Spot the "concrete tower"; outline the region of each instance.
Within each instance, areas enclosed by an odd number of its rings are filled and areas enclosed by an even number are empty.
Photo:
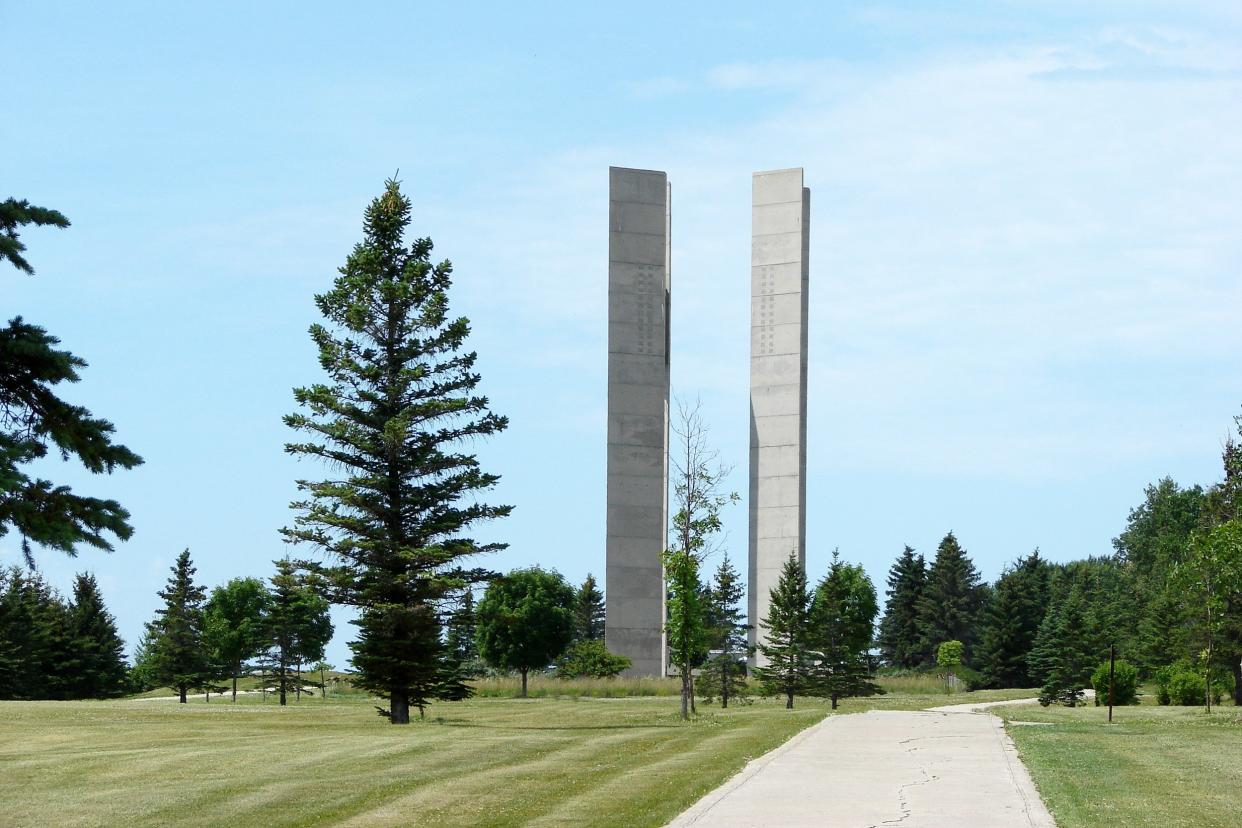
[[[753,173],[752,182],[752,284],[748,600],[752,645],[761,639],[760,623],[768,614],[770,590],[776,585],[784,562],[793,554],[805,565],[805,506],[808,283],[810,190],[804,187],[802,168]],[[759,655],[756,662],[762,666],[765,660]]]
[[[670,187],[664,172],[611,167],[610,171],[608,301],[608,408],[606,578],[607,597],[606,642],[608,649],[632,659],[631,676],[663,676],[666,664],[664,634],[664,587],[661,553],[667,543],[668,407],[670,383],[669,338],[670,256]]]

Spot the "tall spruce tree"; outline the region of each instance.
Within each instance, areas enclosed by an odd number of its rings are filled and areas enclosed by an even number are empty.
[[[185,549],[178,557],[172,569],[172,574],[165,588],[157,594],[166,602],[148,626],[147,657],[153,678],[161,684],[176,689],[181,703],[186,703],[188,691],[201,687],[211,679],[213,671],[208,651],[204,641],[204,588],[194,583],[193,576],[196,570],[192,563],[189,549]]]
[[[76,654],[76,668],[71,678],[71,698],[107,698],[122,695],[126,688],[127,666],[124,657],[124,644],[117,631],[115,620],[106,607],[94,576],[84,572],[76,577],[71,612],[72,632]]]
[[[966,662],[970,663],[973,653],[973,646],[977,640],[980,615],[984,602],[979,575],[973,563],[952,532],[949,532],[939,544],[936,557],[929,570],[926,586],[918,601],[918,619],[922,634],[922,645],[929,654],[943,641],[960,640],[966,649]]]
[[[52,448],[65,460],[75,456],[85,469],[96,474],[139,466],[143,460],[125,446],[114,443],[112,423],[93,416],[86,408],[63,401],[52,390],[62,382],[76,383],[86,362],[68,351],[56,349],[59,340],[40,327],[25,322],[19,315],[0,329],[0,538],[15,529],[28,566],[35,566],[31,543],[75,555],[79,544],[112,551],[111,537],[126,541],[132,534],[128,512],[117,501],[77,495],[67,486],[29,475],[23,467],[45,457]],[[69,221],[59,212],[10,198],[0,203],[0,261],[7,260],[23,273],[34,274],[18,232],[23,225],[69,227]]]
[[[489,411],[487,398],[477,395],[476,353],[462,351],[470,329],[467,319],[449,317],[450,262],[432,263],[430,238],[406,241],[412,207],[395,180],[387,181],[384,192],[365,210],[364,239],[353,249],[331,290],[315,299],[328,324],[310,327],[328,381],[295,390],[295,399],[306,411],[285,417],[287,426],[310,435],[311,441],[285,447],[294,456],[319,458],[343,473],[321,481],[299,480],[298,488],[309,496],[292,504],[298,515],[285,538],[328,552],[331,561],[316,568],[330,579],[335,601],[358,608],[359,639],[352,643],[355,685],[388,699],[386,715],[394,725],[408,723],[411,703],[421,710],[433,699],[455,694],[457,686],[442,636],[442,611],[460,591],[489,574],[463,565],[470,556],[504,548],[505,544],[476,542],[468,533],[480,522],[508,515],[512,507],[487,505],[478,496],[498,483],[463,446],[503,430],[508,420]]]
[[[604,595],[598,588],[594,576],[588,573],[583,583],[577,590],[575,603],[576,623],[576,636],[578,640],[603,640],[605,631],[605,606]]]
[[[1050,569],[1037,550],[1020,560],[998,580],[993,597],[985,614],[986,621],[976,658],[976,666],[987,687],[1030,687],[1033,683],[1028,665],[1028,657],[1034,645],[1048,605]]]
[[[809,638],[814,651],[813,694],[829,698],[833,710],[837,709],[839,700],[848,697],[874,695],[880,688],[870,680],[868,653],[873,641],[875,617],[878,613],[877,597],[873,584],[861,566],[848,564],[840,560],[838,551],[834,550],[829,571],[816,587],[809,615]]]
[[[787,710],[794,707],[794,696],[815,689],[815,662],[811,647],[810,609],[812,597],[808,589],[805,570],[793,553],[784,565],[776,586],[770,592],[769,614],[760,622],[766,634],[766,643],[760,643],[758,649],[766,661],[764,665],[755,668],[754,672],[764,695],[785,695]]]
[[[697,684],[703,698],[709,703],[719,697],[722,708],[727,708],[730,700],[747,701],[747,685],[744,663],[749,654],[748,633],[750,629],[742,604],[745,588],[739,573],[726,556],[717,567],[711,583],[706,590],[706,627],[709,650],[713,653],[703,666],[701,678]]]
[[[914,669],[930,663],[930,653],[922,636],[919,618],[919,603],[927,582],[927,570],[923,556],[917,554],[908,544],[890,569],[887,580],[885,612],[880,625],[878,640],[881,656],[888,664],[904,669]]]

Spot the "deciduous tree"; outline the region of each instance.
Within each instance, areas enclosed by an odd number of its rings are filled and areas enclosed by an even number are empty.
[[[232,699],[237,702],[237,680],[246,662],[260,654],[266,643],[266,613],[268,601],[268,590],[258,578],[235,578],[213,589],[205,606],[204,637],[213,661],[225,667],[232,681]]]
[[[563,653],[573,639],[575,626],[574,591],[559,573],[533,567],[516,570],[491,582],[477,608],[478,648],[484,659],[496,667],[518,671],[522,677],[521,697],[527,697],[528,671],[548,667]]]

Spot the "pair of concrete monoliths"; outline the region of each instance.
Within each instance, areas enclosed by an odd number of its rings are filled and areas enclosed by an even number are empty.
[[[608,427],[606,576],[607,598],[606,643],[610,650],[630,657],[632,675],[664,675],[667,663],[664,639],[664,585],[660,553],[667,543],[670,362],[669,351],[671,190],[666,173],[614,167],[610,169],[608,300]],[[769,593],[791,553],[805,562],[805,505],[809,210],[810,190],[803,186],[802,168],[753,173],[752,208],[748,606],[753,644],[763,634],[758,624],[768,613]]]

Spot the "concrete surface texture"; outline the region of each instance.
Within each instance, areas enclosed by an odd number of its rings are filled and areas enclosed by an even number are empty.
[[[876,711],[828,718],[750,764],[734,778],[706,796],[670,824],[672,828],[700,826],[716,828],[830,826],[901,826],[905,828],[942,828],[946,826],[1055,828],[1055,824],[1037,793],[998,717],[969,710],[970,706],[953,706],[925,712]]]
[[[792,553],[805,563],[807,345],[810,193],[803,185],[802,168],[753,173],[752,183],[751,362],[748,601],[752,645],[764,637],[760,622],[767,616],[770,591],[777,583],[781,569]],[[755,662],[761,666],[766,662],[759,653]]]
[[[633,663],[628,675],[662,675],[666,661],[663,636],[664,588],[660,554],[666,542],[669,372],[670,218],[670,189],[665,172],[611,167],[609,192],[608,337],[606,561],[607,614],[605,638],[608,650],[628,656]]]

